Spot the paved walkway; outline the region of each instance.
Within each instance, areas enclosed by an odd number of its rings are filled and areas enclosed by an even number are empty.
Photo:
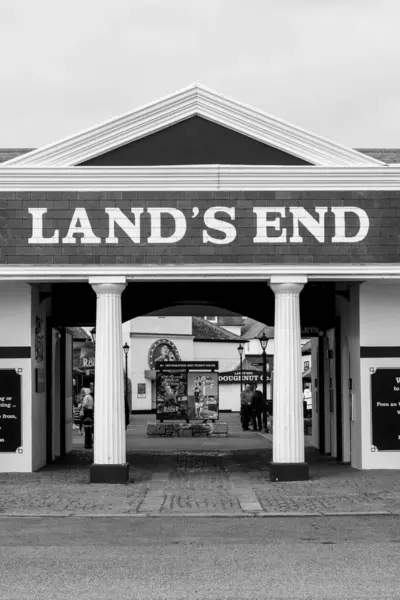
[[[127,435],[128,459],[130,466],[130,480],[128,485],[104,485],[88,483],[88,470],[93,458],[92,451],[83,450],[83,439],[74,432],[74,450],[68,457],[33,474],[0,474],[0,515],[73,515],[108,516],[112,515],[163,516],[204,515],[219,516],[317,514],[315,515],[376,513],[383,514],[400,514],[400,475],[398,471],[358,471],[348,466],[339,465],[329,458],[322,457],[310,446],[305,449],[310,467],[311,481],[300,482],[272,483],[269,479],[268,463],[271,458],[271,441],[265,436],[252,432],[242,432],[236,415],[228,415],[230,437],[220,439],[192,438],[147,439],[144,434],[147,417],[134,417]]]

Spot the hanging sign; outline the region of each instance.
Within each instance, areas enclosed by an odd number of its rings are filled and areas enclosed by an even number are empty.
[[[14,369],[0,369],[0,452],[15,452],[22,444],[21,403],[21,375]]]
[[[400,369],[376,369],[371,376],[372,426],[372,444],[380,451],[400,451]]]
[[[263,383],[263,375],[262,371],[250,370],[243,370],[241,375],[241,370],[238,371],[224,372],[220,372],[218,376],[219,383],[226,383],[230,384],[243,382],[244,383]],[[267,373],[266,380],[268,384],[271,381],[271,377]]]
[[[189,361],[191,362],[183,361],[177,362],[160,362],[157,367],[161,370],[177,371],[186,370],[217,370],[219,367],[219,361],[209,361],[205,362],[201,361]]]

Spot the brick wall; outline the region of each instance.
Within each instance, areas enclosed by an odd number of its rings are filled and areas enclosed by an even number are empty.
[[[400,192],[358,192],[166,192],[60,193],[0,193],[0,264],[124,264],[241,263],[275,264],[284,263],[400,263]],[[256,233],[256,218],[252,207],[303,207],[317,218],[314,207],[359,207],[367,213],[369,220],[369,231],[364,240],[358,243],[332,244],[334,229],[333,214],[327,213],[325,225],[325,242],[321,243],[300,225],[303,243],[254,243],[253,239]],[[173,244],[149,244],[150,218],[146,212],[142,217],[141,241],[137,245],[116,225],[115,230],[120,242],[116,245],[104,243],[108,233],[108,217],[104,210],[109,207],[118,207],[132,220],[131,207],[175,207],[186,216],[187,230],[183,239]],[[203,243],[203,230],[218,238],[224,236],[204,226],[204,212],[211,206],[235,207],[236,240],[226,245]],[[76,244],[63,244],[62,239],[67,233],[74,210],[79,207],[85,208],[94,233],[103,239],[100,244],[82,244],[78,235]],[[51,238],[56,228],[60,234],[60,242],[56,244],[29,244],[28,240],[32,234],[32,218],[27,208],[48,208],[43,220],[43,235]],[[357,219],[349,217],[346,230],[349,236],[358,230]],[[173,229],[171,218],[166,218],[161,232],[166,237]],[[291,219],[287,218],[281,222],[287,230],[287,238],[291,237]],[[230,223],[227,215],[216,216]]]

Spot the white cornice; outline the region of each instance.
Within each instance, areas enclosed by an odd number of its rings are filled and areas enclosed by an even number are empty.
[[[268,281],[273,277],[287,278],[287,281],[293,281],[293,278],[305,277],[309,280],[332,281],[400,280],[400,264],[345,264],[263,265],[246,264],[240,265],[225,264],[211,265],[192,264],[176,265],[67,265],[27,265],[23,266],[5,265],[0,265],[0,281],[53,282],[67,282],[88,281],[94,277],[125,277],[127,282],[158,281]]]
[[[137,167],[0,167],[0,191],[157,191],[253,191],[271,190],[275,191],[320,190],[400,190],[400,164],[390,168],[386,166],[364,167],[288,167],[219,165]]]
[[[15,158],[7,162],[7,166],[73,166],[164,129],[193,116],[199,116],[295,156],[317,166],[373,166],[385,164],[378,160],[349,148],[340,145],[250,107],[237,102],[200,85],[196,84],[118,117],[41,148]]]

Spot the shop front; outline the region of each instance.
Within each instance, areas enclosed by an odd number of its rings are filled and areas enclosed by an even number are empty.
[[[316,447],[359,469],[383,468],[400,469],[400,416],[395,407],[400,365],[399,332],[400,280],[400,165],[391,165],[368,154],[343,147],[227,99],[197,85],[54,144],[21,155],[0,165],[0,374],[2,402],[6,404],[0,420],[0,471],[33,471],[70,448],[65,425],[71,396],[67,363],[72,352],[67,326],[96,326],[96,430],[91,481],[127,481],[128,472],[125,441],[122,322],[180,303],[209,303],[275,326],[273,395],[274,428],[271,476],[275,480],[308,478],[304,447],[301,329],[313,328],[320,333],[312,350],[313,410],[313,442]]]

